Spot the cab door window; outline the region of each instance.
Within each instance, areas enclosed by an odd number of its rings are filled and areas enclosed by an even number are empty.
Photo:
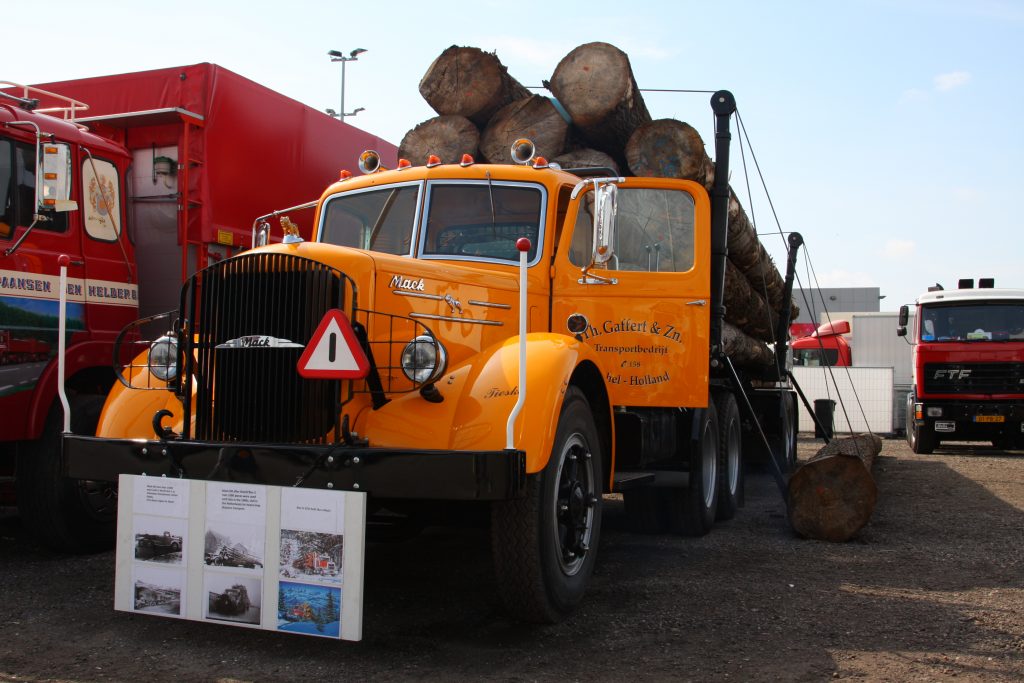
[[[36,150],[35,145],[18,141],[3,139],[0,143],[0,239],[10,239],[16,226],[28,227],[32,224],[36,214]],[[67,214],[49,211],[43,214],[48,220],[37,221],[34,229],[62,232],[67,231]]]
[[[614,253],[607,267],[612,270],[658,272],[687,272],[694,266],[694,226],[695,206],[693,198],[689,193],[677,190],[620,187],[618,191],[615,234]],[[592,253],[593,226],[593,192],[589,192],[577,216],[569,260],[575,265],[582,267],[589,265]]]

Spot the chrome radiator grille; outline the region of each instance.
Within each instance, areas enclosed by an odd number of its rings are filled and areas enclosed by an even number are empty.
[[[187,387],[181,387],[195,421],[191,430],[186,420],[185,438],[214,441],[233,442],[324,443],[333,431],[336,436],[341,386],[340,381],[302,378],[295,368],[303,349],[328,309],[337,308],[352,314],[351,287],[343,273],[315,261],[286,254],[259,253],[229,259],[196,273],[183,290],[181,308],[185,365],[184,377],[194,377],[197,386],[192,400]]]

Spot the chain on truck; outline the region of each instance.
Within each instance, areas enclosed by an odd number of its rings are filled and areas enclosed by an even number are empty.
[[[797,405],[785,371],[787,315],[780,316],[776,363],[757,377],[737,370],[721,350],[727,233],[729,123],[736,106],[731,94],[722,90],[711,99],[716,118],[716,183],[711,194],[694,181],[614,176],[604,170],[562,170],[535,156],[529,140],[516,141],[512,155],[521,165],[490,165],[431,158],[421,167],[402,160],[388,171],[372,151],[360,157],[361,177],[344,172],[315,203],[314,240],[302,241],[282,216],[303,206],[264,216],[254,224],[253,249],[199,271],[182,286],[179,307],[156,321],[167,333],[154,338],[127,327],[118,343],[136,352],[108,397],[94,437],[65,435],[65,472],[74,479],[113,481],[123,473],[358,491],[369,493],[369,508],[421,521],[445,506],[488,516],[498,591],[509,613],[527,621],[554,622],[579,603],[594,567],[601,531],[602,495],[621,491],[628,514],[641,529],[701,536],[743,502],[743,456],[761,448],[779,471],[795,460]],[[268,244],[269,220],[280,216],[287,235],[281,244]],[[798,235],[792,235],[784,301],[790,300]]]

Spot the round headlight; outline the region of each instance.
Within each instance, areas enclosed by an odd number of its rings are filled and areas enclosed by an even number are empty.
[[[436,339],[429,335],[420,335],[407,344],[401,355],[401,363],[402,369],[407,378],[416,383],[422,384],[433,381],[445,371],[446,363],[446,354],[444,348]]]
[[[150,372],[158,378],[164,381],[171,381],[177,376],[178,352],[176,338],[165,334],[150,345],[148,360]]]

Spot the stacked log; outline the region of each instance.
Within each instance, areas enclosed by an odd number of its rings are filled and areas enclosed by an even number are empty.
[[[791,478],[788,485],[790,522],[794,530],[802,536],[815,539],[842,542],[850,539],[865,526],[870,519],[877,499],[877,489],[871,473],[871,467],[882,446],[881,439],[875,434],[861,434],[851,437],[834,439],[824,446],[809,460],[798,468]]]
[[[486,52],[474,47],[461,47],[452,45],[439,55],[427,70],[419,85],[421,95],[439,115],[456,115],[466,117],[482,128],[500,108],[516,100],[528,97],[532,94],[510,75],[495,54]]]
[[[615,173],[695,180],[710,191],[715,169],[698,132],[686,123],[668,119],[652,120],[638,87],[627,55],[611,44],[596,42],[578,46],[558,63],[550,80],[543,82],[555,98],[533,95],[509,74],[496,55],[471,47],[450,46],[431,64],[420,83],[420,92],[439,116],[422,123],[407,134],[399,147],[399,156],[421,164],[428,154],[437,154],[444,163],[455,163],[466,153],[493,163],[511,163],[510,148],[513,141],[524,136],[535,142],[537,153],[565,168],[608,167]],[[784,309],[782,276],[759,240],[738,198],[730,191],[728,250],[725,296],[727,330],[726,351],[739,365],[769,366],[774,358],[766,344],[773,341],[780,312]],[[793,317],[799,311],[790,301]]]
[[[513,163],[510,152],[513,142],[520,138],[528,138],[535,144],[536,155],[551,159],[563,153],[570,125],[546,96],[534,95],[511,102],[497,111],[486,126],[480,140],[480,151],[485,160],[491,163]]]
[[[437,155],[444,163],[456,163],[461,159],[463,154],[477,155],[480,141],[480,134],[478,129],[468,118],[457,115],[443,115],[429,119],[418,125],[407,133],[399,145],[398,156],[418,164],[425,164],[429,154]]]
[[[591,146],[612,156],[620,166],[625,167],[625,147],[630,137],[638,127],[650,121],[651,117],[637,85],[627,55],[617,48],[607,43],[593,42],[576,47],[559,62],[547,86],[568,113],[574,124]]]

